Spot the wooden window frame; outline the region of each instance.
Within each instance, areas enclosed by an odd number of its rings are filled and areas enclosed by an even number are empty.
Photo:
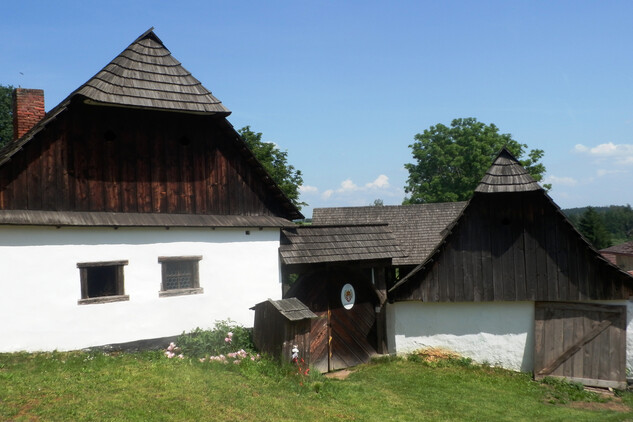
[[[199,261],[202,260],[202,256],[159,256],[158,261],[161,265],[161,289],[159,292],[159,297],[167,297],[200,294],[204,293],[204,289],[200,287],[199,280]],[[167,267],[166,263],[175,262],[184,262],[190,262],[192,265],[192,287],[188,288],[172,289],[166,289],[165,284],[167,273]]]
[[[78,304],[82,305],[89,304],[97,304],[124,301],[129,301],[129,295],[125,295],[124,284],[124,272],[123,267],[128,264],[128,260],[120,260],[118,261],[110,261],[88,262],[77,263],[80,273],[81,296],[82,298],[78,300]],[[89,268],[102,267],[106,267],[108,266],[116,266],[116,274],[115,287],[117,294],[113,295],[94,297],[88,297],[88,274]]]

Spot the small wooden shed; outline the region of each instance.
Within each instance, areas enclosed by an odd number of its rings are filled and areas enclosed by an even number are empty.
[[[292,349],[296,345],[299,351],[299,357],[304,359],[308,365],[310,361],[310,336],[311,320],[318,317],[312,311],[297,298],[287,298],[289,299],[275,300],[269,299],[256,305],[251,309],[255,310],[255,315],[253,331],[253,338],[255,345],[259,351],[270,355],[283,362],[290,362],[292,358]]]
[[[310,344],[311,368],[323,372],[345,368],[369,361],[374,354],[386,352],[386,333],[384,308],[387,298],[385,269],[392,265],[392,258],[404,256],[391,230],[384,224],[370,225],[330,226],[309,226],[290,228],[282,232],[280,251],[283,282],[290,285],[291,275],[297,275],[296,279],[285,293],[284,297],[296,297],[308,306],[318,317],[312,321]]]

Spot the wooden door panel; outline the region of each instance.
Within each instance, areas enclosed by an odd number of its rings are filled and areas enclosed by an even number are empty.
[[[311,324],[310,341],[310,366],[321,372],[327,372],[329,367],[329,349],[328,345],[329,341],[329,336],[327,312],[317,314],[318,318],[314,319]]]
[[[626,306],[620,306],[582,303],[538,302],[535,305],[535,344],[534,365],[535,379],[550,376],[562,377],[582,382],[587,385],[622,388],[626,386],[625,361],[626,341]]]

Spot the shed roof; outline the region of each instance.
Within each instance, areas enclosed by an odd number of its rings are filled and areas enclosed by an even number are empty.
[[[435,203],[397,206],[376,206],[354,207],[322,208],[313,209],[313,223],[320,225],[349,224],[388,224],[388,228],[392,231],[403,254],[393,258],[393,265],[416,265],[425,260],[428,255],[432,252],[442,238],[444,230],[459,216],[467,202],[455,202],[451,203]]]
[[[272,304],[279,312],[282,315],[290,321],[295,321],[307,319],[317,318],[317,315],[312,312],[309,308],[298,299],[294,297],[290,298],[277,300],[268,299],[268,302]],[[267,302],[261,302],[259,305]],[[250,309],[255,309],[256,306]]]
[[[395,237],[387,225],[358,225],[356,226],[299,226],[282,230],[282,236],[280,248],[280,253],[282,261],[285,265],[317,263],[387,259],[404,256]]]
[[[607,253],[623,255],[633,255],[633,241],[629,242],[628,242],[612,246],[611,247],[600,250],[601,253]]]
[[[486,193],[519,192],[542,190],[541,186],[531,177],[527,171],[506,148],[503,148],[498,155],[476,188],[474,192]]]

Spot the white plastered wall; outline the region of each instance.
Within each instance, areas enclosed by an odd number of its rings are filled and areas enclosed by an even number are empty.
[[[391,353],[408,353],[427,347],[440,347],[451,350],[480,363],[484,362],[509,369],[529,372],[533,370],[534,332],[534,302],[437,303],[409,302],[400,302],[393,304],[389,304],[387,314],[388,346]],[[626,368],[629,373],[633,373],[633,301],[589,301],[595,303],[627,306]]]
[[[534,329],[534,302],[436,303],[411,302],[389,304],[387,310],[387,320],[388,346],[391,353],[409,353],[423,348],[438,347],[447,349],[480,363],[486,362],[493,365],[519,371],[531,371],[533,367]]]
[[[231,319],[245,326],[252,326],[253,312],[248,308],[268,298],[281,298],[278,251],[279,243],[279,229],[267,229],[240,229],[118,228],[83,228],[17,227],[0,227],[0,307],[0,352],[47,350],[70,350],[100,345],[176,335],[197,327],[211,328],[216,320]],[[78,262],[129,260],[124,269],[125,294],[129,295],[129,301],[99,304],[77,304],[81,296]],[[161,266],[158,262],[158,256],[188,256],[202,256],[199,266],[200,285],[205,291],[201,294],[159,298],[161,286]]]

